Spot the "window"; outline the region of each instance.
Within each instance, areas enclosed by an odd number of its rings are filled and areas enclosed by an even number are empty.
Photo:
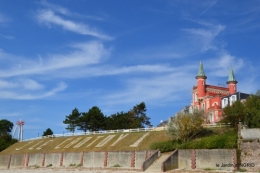
[[[228,104],[228,98],[224,98],[222,101],[222,108],[226,107]]]
[[[232,105],[236,100],[236,95],[232,95],[230,98],[230,105]]]

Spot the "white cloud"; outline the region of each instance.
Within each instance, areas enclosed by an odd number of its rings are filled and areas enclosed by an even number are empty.
[[[62,7],[62,6],[51,3],[47,2],[49,1],[43,0],[39,3],[43,6],[49,9],[50,9],[55,12],[59,13],[63,15],[76,17],[89,19],[93,20],[97,20],[99,21],[103,20],[103,18],[94,16],[87,15],[83,15],[73,12],[72,12],[66,8]]]
[[[17,60],[12,62],[13,66],[6,70],[0,70],[0,77],[8,77],[28,75],[45,74],[53,74],[58,70],[72,68],[76,71],[75,67],[85,66],[100,63],[103,57],[109,56],[110,50],[105,49],[102,43],[94,41],[92,42],[77,44],[72,45],[73,51],[67,54],[48,55],[48,57],[40,58],[36,60],[32,60],[23,58],[18,58],[10,56],[9,62],[11,58]],[[3,55],[7,55],[4,52]],[[2,59],[4,61],[6,59]],[[0,61],[1,62],[1,58]]]
[[[60,13],[66,15],[70,14],[69,10],[65,8],[58,5],[52,4],[45,0],[41,0],[43,1],[40,1],[40,4],[48,8],[50,8],[50,9]]]
[[[78,23],[73,21],[64,19],[61,17],[55,14],[53,11],[44,9],[46,10],[39,10],[37,16],[38,21],[42,23],[44,23],[50,26],[51,26],[51,24],[55,25],[60,26],[64,29],[67,30],[80,34],[84,35],[88,35],[103,39],[111,40],[113,38],[109,36],[102,33],[95,28],[94,28],[82,23]]]
[[[126,89],[114,91],[116,92],[105,96],[104,95],[104,100],[106,100],[106,104],[116,104],[129,103],[133,104],[138,102],[143,101],[151,103],[152,102],[154,103],[158,101],[161,103],[181,99],[183,96],[183,92],[186,93],[190,91],[192,85],[195,81],[194,75],[189,72],[190,68],[189,66],[187,67],[183,66],[178,68],[182,69],[186,68],[185,72],[175,71],[177,72],[157,76],[138,78],[130,79],[125,82]]]
[[[146,73],[144,74],[151,73],[160,73],[174,71],[169,65],[162,64],[158,64],[154,65],[144,64],[146,65],[121,66],[111,65],[101,65],[94,67],[89,66],[88,68],[83,67],[76,69],[78,70],[72,69],[64,70],[59,73],[55,74],[54,78],[55,77],[74,78],[90,77],[97,76],[120,75],[133,74],[135,74]]]
[[[205,62],[206,65],[211,67],[211,71],[210,74],[216,76],[223,77],[228,76],[230,67],[232,67],[235,72],[240,70],[244,65],[244,63],[243,59],[239,58],[236,57],[231,55],[227,52],[225,51],[221,51],[217,56],[219,57],[209,60]],[[215,65],[212,65],[213,64]]]
[[[29,79],[22,79],[21,81],[24,88],[30,90],[39,90],[44,88],[44,86],[33,80]]]
[[[33,80],[29,79],[17,79],[10,81],[4,80],[0,80],[0,89],[8,89],[10,90],[16,88],[23,89],[21,88],[28,90],[36,90],[43,89],[44,87],[44,86]]]
[[[62,91],[66,89],[67,87],[67,86],[64,82],[60,82],[57,86],[49,91],[47,91],[40,93],[32,93],[27,91],[21,90],[0,90],[0,98],[5,99],[11,99],[22,100],[26,100],[39,99],[51,96],[57,94],[57,93]],[[35,89],[34,87],[33,89]]]
[[[204,52],[211,49],[216,50],[217,50],[217,46],[213,42],[216,36],[220,34],[219,33],[225,29],[225,26],[221,25],[215,25],[217,26],[212,26],[208,28],[198,29],[193,29],[195,28],[189,29],[184,29],[184,31],[185,31],[191,35],[190,41],[196,50],[197,48],[203,52]]]
[[[17,87],[17,84],[15,83],[2,80],[0,80],[0,88],[12,88]]]

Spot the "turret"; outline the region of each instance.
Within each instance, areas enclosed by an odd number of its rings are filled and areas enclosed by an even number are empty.
[[[238,82],[236,81],[232,67],[230,67],[230,70],[227,83],[228,85],[230,95],[231,94],[233,94],[237,92],[236,85]]]
[[[206,89],[206,80],[207,76],[205,75],[202,62],[200,62],[200,64],[197,76],[196,75],[197,83],[197,93],[198,99],[203,99],[205,95]]]

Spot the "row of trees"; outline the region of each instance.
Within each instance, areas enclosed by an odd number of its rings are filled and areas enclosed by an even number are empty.
[[[17,142],[17,140],[12,138],[11,133],[13,126],[14,126],[13,123],[6,119],[2,119],[1,121],[0,119],[0,151],[4,150],[5,149],[11,145]]]
[[[108,130],[123,129],[138,128],[142,128],[146,126],[144,125],[150,126],[150,118],[146,116],[146,107],[144,102],[141,102],[141,103],[133,107],[130,111],[126,112],[118,112],[109,116],[105,116],[102,112],[97,106],[93,106],[88,112],[79,112],[78,108],[73,109],[71,114],[66,116],[65,120],[62,122],[67,125],[66,129],[74,133],[76,129],[81,130],[85,132],[89,131]]]
[[[237,127],[237,125],[239,122],[239,121],[250,128],[260,128],[260,95],[259,90],[256,95],[252,95],[245,100],[244,102],[238,101],[234,102],[231,106],[228,106],[223,109],[223,114],[224,118],[223,118],[222,122],[229,123],[234,127]]]

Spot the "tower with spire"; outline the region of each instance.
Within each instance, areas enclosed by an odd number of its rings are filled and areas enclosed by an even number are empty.
[[[197,95],[197,99],[202,100],[204,98],[206,90],[206,80],[207,76],[205,74],[202,62],[200,60],[200,64],[197,76],[196,75],[197,83],[197,91],[198,89]]]
[[[238,82],[236,81],[232,67],[230,67],[230,70],[227,83],[228,85],[229,90],[230,94],[233,94],[237,92],[236,85]]]

